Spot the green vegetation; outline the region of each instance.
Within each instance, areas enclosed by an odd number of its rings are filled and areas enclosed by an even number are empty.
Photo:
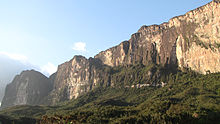
[[[192,39],[194,43],[195,41],[196,45],[198,45],[202,47],[203,48],[208,49],[208,47],[209,45],[206,44],[200,40],[199,39],[196,35],[193,35],[193,39]],[[211,48],[212,47],[210,47],[210,48]]]
[[[216,43],[216,47],[219,48],[220,48],[220,43]]]
[[[14,120],[15,123],[19,123],[23,120],[32,120],[32,122],[36,121],[40,124],[56,124],[63,123],[67,124],[76,123],[147,123],[193,123],[208,124],[206,123],[214,124],[220,122],[220,73],[206,75],[202,75],[191,71],[184,72],[178,71],[174,71],[154,65],[145,66],[141,65],[135,65],[137,66],[122,67],[118,67],[111,69],[112,76],[113,82],[117,82],[114,87],[98,88],[88,93],[81,96],[75,100],[63,102],[55,106],[18,106],[6,109],[0,112],[0,114],[10,117],[8,120]],[[138,88],[124,87],[128,85],[142,84],[152,82],[159,84],[162,81],[167,83],[166,87],[154,86]]]
[[[193,42],[197,43],[195,44],[202,47],[200,48],[211,49],[213,51],[215,51],[215,48],[218,48],[216,49],[220,48],[220,44],[216,42],[212,44],[210,43],[206,43],[200,40],[196,35],[192,35],[191,38],[188,38],[188,37],[184,35],[183,37],[186,43],[184,44],[187,49],[188,50],[192,43]],[[207,37],[203,35],[202,35],[201,37]]]
[[[195,43],[203,48],[208,49],[210,48],[212,51],[215,51],[215,48],[218,48],[216,49],[220,48],[220,44],[219,43],[218,44],[216,40],[215,43],[211,44],[212,43],[205,43],[199,40],[199,38],[195,35],[193,35],[192,41],[195,42]],[[202,37],[208,37],[203,35],[202,35]]]

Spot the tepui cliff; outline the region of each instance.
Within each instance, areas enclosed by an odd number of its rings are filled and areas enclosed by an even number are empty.
[[[219,0],[213,0],[213,1],[203,6],[188,12],[184,15],[178,16],[171,19],[167,22],[160,25],[142,26],[137,33],[133,34],[129,40],[123,42],[116,46],[101,52],[94,57],[88,59],[82,56],[76,56],[71,60],[60,65],[56,73],[48,79],[39,74],[35,76],[39,76],[40,80],[32,77],[27,75],[23,77],[24,73],[19,76],[16,76],[13,82],[7,86],[5,96],[1,105],[4,107],[23,104],[38,104],[42,103],[39,97],[46,97],[50,99],[50,103],[54,103],[66,100],[74,99],[83,94],[97,87],[103,87],[114,86],[114,83],[111,79],[111,72],[107,71],[106,70],[119,66],[126,66],[138,64],[148,65],[150,63],[166,66],[177,67],[180,69],[189,69],[202,74],[220,72],[220,4]],[[30,85],[37,85],[33,87]],[[44,85],[43,88],[40,86]]]

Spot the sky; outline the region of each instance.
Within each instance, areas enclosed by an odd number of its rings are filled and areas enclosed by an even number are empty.
[[[75,55],[82,55],[87,57],[92,57],[99,52],[116,45],[125,40],[129,40],[130,36],[134,33],[143,25],[161,24],[161,23],[166,22],[172,17],[184,14],[189,11],[210,2],[212,0],[150,0],[152,1],[146,0],[0,0],[0,53],[9,56],[14,59],[21,61],[25,63],[29,63],[40,68],[40,71],[45,71],[51,74],[56,71],[57,66],[71,59]]]

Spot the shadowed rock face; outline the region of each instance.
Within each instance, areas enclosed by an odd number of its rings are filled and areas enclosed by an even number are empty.
[[[10,83],[16,75],[20,73],[23,70],[32,68],[34,67],[28,64],[25,64],[17,60],[14,60],[4,53],[1,53],[0,51],[0,102],[1,102],[4,96],[6,85]]]
[[[33,70],[29,71],[24,71],[19,75],[16,76],[12,82],[13,83],[8,84],[6,88],[5,95],[3,99],[2,106],[3,108],[11,106],[28,104],[32,105],[36,105],[42,103],[42,99],[49,94],[52,89],[52,84],[48,78],[39,72],[37,72]]]

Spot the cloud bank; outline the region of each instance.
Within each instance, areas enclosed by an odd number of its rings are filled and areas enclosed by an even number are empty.
[[[10,53],[4,52],[0,52],[0,56],[3,56],[11,58],[10,59],[19,61],[23,63],[27,63],[28,58],[26,56],[19,54]]]
[[[3,52],[0,51],[0,56],[1,58],[5,58],[9,60],[18,61],[14,63],[18,63],[17,62],[22,64],[27,67],[23,69],[33,69],[37,71],[39,71],[47,76],[48,76],[56,72],[57,71],[57,67],[55,65],[50,62],[49,62],[45,65],[38,67],[40,66],[36,66],[28,61],[28,57],[25,56],[25,55],[13,53]]]

